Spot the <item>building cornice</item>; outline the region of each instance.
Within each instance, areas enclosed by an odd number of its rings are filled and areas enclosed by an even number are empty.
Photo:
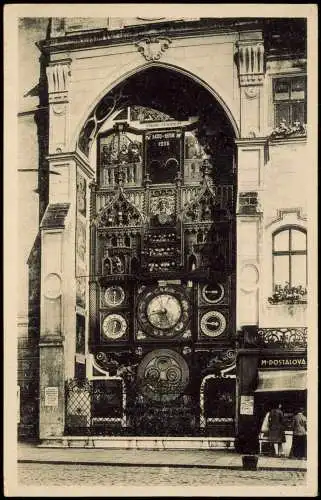
[[[141,37],[149,36],[170,36],[179,37],[211,35],[226,32],[230,33],[235,32],[254,29],[258,30],[262,25],[262,20],[254,19],[220,19],[212,18],[193,21],[167,21],[143,25],[136,25],[114,30],[109,30],[106,28],[97,29],[90,31],[56,37],[38,42],[37,46],[44,54],[81,49],[91,47],[113,45],[118,44],[135,43],[139,41]]]

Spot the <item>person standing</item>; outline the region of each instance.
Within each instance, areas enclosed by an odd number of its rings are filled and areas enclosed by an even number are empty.
[[[282,410],[282,405],[278,403],[277,407],[276,404],[271,410],[268,419],[269,423],[268,436],[270,442],[273,443],[276,456],[282,456],[283,452],[283,447],[282,443],[285,442],[284,421],[284,416]]]
[[[307,431],[307,420],[303,412],[303,408],[300,408],[296,413],[293,419],[293,437],[291,455],[296,458],[302,459],[306,458],[306,453]]]
[[[269,420],[270,410],[268,410],[264,417],[261,427],[260,432],[260,437],[261,441],[260,450],[261,453],[269,454],[273,453],[273,451],[271,452],[270,448],[272,445],[269,441]]]

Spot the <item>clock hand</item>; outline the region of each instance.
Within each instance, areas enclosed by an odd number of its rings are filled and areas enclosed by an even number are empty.
[[[164,309],[164,305],[161,297],[157,298],[159,299],[158,302],[159,302],[162,309]]]
[[[156,313],[156,315],[163,314],[167,311],[163,310],[156,310],[158,311],[154,311],[150,313],[149,312],[149,316],[155,315]]]

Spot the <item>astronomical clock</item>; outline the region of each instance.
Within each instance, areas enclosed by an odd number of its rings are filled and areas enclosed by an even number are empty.
[[[169,430],[174,415],[184,415],[190,426],[198,425],[202,382],[208,374],[219,374],[221,370],[233,364],[233,337],[235,330],[235,198],[232,167],[233,157],[227,158],[225,171],[215,168],[215,153],[222,155],[222,151],[209,151],[199,133],[197,119],[178,122],[157,111],[137,106],[125,113],[126,119],[117,121],[112,129],[100,135],[97,148],[97,182],[91,185],[90,343],[89,348],[101,372],[123,378],[127,393],[126,412],[132,416],[128,425],[134,425],[138,434],[140,427],[135,409],[139,404],[146,415],[145,424],[152,415],[158,414],[158,426],[162,420]]]

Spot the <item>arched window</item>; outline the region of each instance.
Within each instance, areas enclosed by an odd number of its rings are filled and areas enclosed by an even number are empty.
[[[289,226],[276,231],[273,235],[273,246],[272,250],[273,264],[273,290],[277,284],[283,286],[288,283],[290,287],[295,287],[299,286],[306,287],[307,283],[307,235],[304,229],[293,226]]]

